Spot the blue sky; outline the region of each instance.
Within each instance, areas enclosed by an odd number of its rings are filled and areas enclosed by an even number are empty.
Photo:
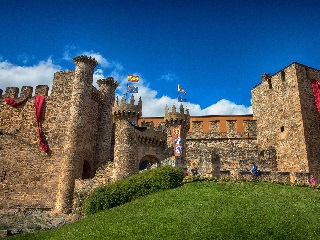
[[[94,80],[112,75],[120,84],[116,94],[122,96],[125,92],[127,74],[138,74],[141,79],[137,86],[140,92],[134,96],[137,100],[140,95],[143,101],[143,116],[163,116],[165,105],[180,105],[177,101],[177,85],[180,84],[187,93],[185,107],[190,109],[191,115],[214,115],[251,114],[251,89],[260,82],[260,77],[264,72],[274,74],[294,61],[320,70],[320,2],[311,0],[299,1],[245,1],[227,0],[223,1],[189,0],[108,0],[75,1],[65,0],[32,1],[0,0],[0,88],[4,89],[8,86],[35,86],[41,84],[51,85],[54,71],[74,69],[73,57],[82,54],[90,55],[96,58],[100,64],[95,68]]]

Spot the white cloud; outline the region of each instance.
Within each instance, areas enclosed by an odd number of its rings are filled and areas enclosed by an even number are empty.
[[[84,55],[91,56],[91,57],[96,59],[102,68],[106,68],[109,67],[110,63],[108,62],[106,58],[105,58],[99,53],[95,53],[92,51],[90,52],[83,52],[79,55]]]
[[[0,88],[5,91],[6,87],[17,87],[21,88],[23,86],[31,86],[35,88],[36,85],[47,85],[51,88],[54,73],[61,70],[61,66],[54,64],[51,58],[49,58],[45,61],[39,61],[36,65],[30,66],[21,66],[15,65],[7,61],[0,61]]]
[[[159,117],[164,115],[164,109],[167,104],[170,110],[174,104],[178,109],[182,103],[183,105],[185,109],[189,109],[190,115],[194,116],[209,115],[239,115],[252,114],[252,106],[247,107],[243,105],[238,105],[225,99],[223,99],[212,105],[204,109],[201,109],[200,105],[186,102],[183,103],[178,102],[176,97],[175,99],[165,96],[158,97],[158,92],[149,88],[147,84],[145,84],[144,78],[140,76],[140,81],[137,83],[133,83],[134,86],[139,88],[138,94],[134,94],[135,100],[136,100],[135,105],[141,95],[143,106],[142,112],[144,117]],[[122,76],[114,73],[113,77],[119,82],[119,86],[117,90],[118,96],[120,101],[121,97],[126,93],[126,88],[127,80],[126,76]],[[131,95],[129,93],[128,99]]]
[[[31,66],[19,66],[11,63],[0,58],[0,88],[5,90],[5,87],[17,87],[28,86],[47,85],[51,88],[53,77],[55,72],[63,70],[62,66],[54,64],[51,58],[39,62],[35,65]],[[134,95],[137,104],[139,97],[141,96],[143,104],[143,108],[142,112],[144,117],[158,117],[164,115],[164,109],[167,104],[170,110],[174,104],[178,109],[181,103],[178,103],[176,98],[172,98],[168,96],[158,96],[158,92],[150,88],[148,82],[143,78],[142,74],[136,73],[131,73],[140,76],[140,81],[137,83],[132,83],[134,86],[139,88],[139,93]],[[198,104],[186,102],[182,103],[185,109],[189,108],[189,111],[192,116],[210,115],[235,115],[252,114],[252,106],[247,107],[243,105],[238,105],[225,99],[219,101],[204,109]],[[96,68],[93,77],[94,81],[93,85],[98,88],[96,81],[107,77],[103,68],[107,66],[110,71],[112,72],[107,75],[112,77],[120,84],[116,91],[116,95],[119,96],[119,100],[126,93],[127,79],[127,75],[122,72],[123,68],[120,64],[112,62],[110,64],[100,53],[86,52],[82,52],[83,55],[89,55],[97,59],[100,63],[101,68]],[[69,53],[65,52],[64,59],[66,60],[73,61],[69,54]],[[130,94],[128,94],[128,98],[130,98]]]

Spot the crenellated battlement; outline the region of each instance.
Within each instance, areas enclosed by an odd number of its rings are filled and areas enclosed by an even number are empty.
[[[99,91],[101,91],[101,92],[107,87],[108,87],[114,90],[118,87],[118,82],[113,79],[115,78],[111,77],[109,77],[105,79],[101,79],[97,81],[97,83],[99,87]]]
[[[83,63],[89,64],[92,68],[95,68],[98,64],[98,62],[94,59],[96,58],[92,58],[85,55],[79,55],[81,56],[74,57],[73,60],[74,63],[77,64],[82,62]]]
[[[190,126],[190,116],[189,111],[190,110],[186,109],[186,113],[183,106],[181,103],[179,110],[181,111],[177,112],[175,105],[173,105],[172,110],[172,112],[169,112],[169,109],[167,105],[166,104],[165,110],[165,114],[164,118],[165,124],[166,126],[181,125],[182,125],[186,133],[189,130]]]
[[[3,95],[3,89],[0,89],[0,101],[5,99],[6,98],[22,99],[29,98],[33,96],[33,87],[29,86],[24,86],[21,88],[21,92],[20,89],[17,87],[7,87]],[[44,96],[48,96],[49,88],[47,85],[37,85],[35,89],[35,93],[34,96],[40,96],[40,95]]]
[[[135,134],[137,134],[137,138],[140,143],[155,146],[160,146],[164,147],[166,142],[166,133],[165,133],[161,131],[157,131],[153,128],[149,128],[144,131],[140,131]]]
[[[123,96],[119,105],[118,98],[119,97],[117,97],[112,110],[114,120],[123,119],[127,119],[136,118],[136,120],[137,122],[142,115],[142,102],[141,97],[139,98],[138,103],[137,105],[134,105],[135,101],[133,94],[130,99],[130,103],[128,105],[126,102],[126,98],[127,97]]]

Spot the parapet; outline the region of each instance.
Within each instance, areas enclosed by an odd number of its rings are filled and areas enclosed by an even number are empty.
[[[115,90],[118,86],[118,82],[113,79],[115,78],[111,77],[109,77],[105,79],[101,79],[97,81],[97,83],[99,87],[99,91],[103,93],[107,93],[109,88],[111,91],[115,91]]]
[[[117,97],[112,110],[113,114],[114,120],[119,119],[127,119],[135,117],[137,117],[137,122],[142,115],[142,102],[141,97],[139,98],[138,105],[134,105],[135,100],[133,94],[130,99],[130,103],[128,105],[126,102],[126,97],[124,96],[122,97],[120,105],[118,103],[118,97]]]
[[[96,58],[92,58],[85,55],[81,55],[76,57],[75,58],[74,56],[73,61],[76,65],[81,62],[88,64],[93,68],[95,68],[98,64],[98,62],[94,59]]]
[[[42,96],[40,95],[44,96],[48,96],[49,87],[46,85],[38,85],[35,90],[35,96]]]
[[[167,105],[165,108],[165,114],[164,119],[166,126],[174,125],[176,124],[185,125],[186,129],[184,130],[188,131],[190,127],[190,116],[189,111],[187,108],[185,113],[182,103],[180,106],[180,111],[178,112],[177,113],[175,105],[173,105],[172,110],[172,112],[169,112],[169,109]]]
[[[24,86],[21,88],[21,92],[19,97],[19,88],[17,87],[6,87],[5,93],[6,94],[2,95],[3,91],[4,90],[0,89],[0,98],[4,97],[5,98],[27,98],[32,97],[33,89],[33,87],[29,86]],[[44,96],[48,96],[49,88],[47,85],[37,85],[35,91],[35,96],[39,96],[40,95]]]

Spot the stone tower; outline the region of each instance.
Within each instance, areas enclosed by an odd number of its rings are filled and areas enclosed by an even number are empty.
[[[294,181],[302,175],[307,177],[310,173],[320,180],[320,116],[316,106],[311,83],[312,80],[320,81],[320,71],[297,63],[294,63],[273,75],[265,74],[262,75],[262,82],[252,90],[252,104],[254,117],[257,121],[258,141],[260,149],[266,149],[269,147],[276,149],[277,161],[277,170],[280,172],[290,172],[291,181]]]
[[[101,105],[99,105],[100,118],[100,122],[98,130],[98,144],[97,149],[98,151],[96,159],[96,165],[95,163],[96,168],[100,167],[103,164],[110,160],[111,152],[111,143],[113,131],[112,130],[112,107],[114,103],[115,99],[115,91],[118,85],[118,83],[111,77],[105,79],[99,80],[97,82],[99,89],[103,96],[103,100]]]
[[[115,126],[115,134],[114,157],[114,172],[113,176],[114,180],[122,179],[131,175],[138,172],[139,168],[137,152],[137,146],[138,142],[136,138],[135,130],[136,130],[134,126],[142,115],[142,102],[140,97],[138,105],[134,105],[135,101],[133,94],[130,99],[130,103],[127,105],[125,96],[122,97],[120,105],[118,103],[118,98],[115,102],[113,109],[113,119]]]
[[[92,115],[90,112],[92,107],[91,104],[92,91],[93,75],[94,69],[98,64],[96,60],[90,57],[84,56],[79,56],[73,59],[75,66],[76,64],[72,86],[70,113],[70,117],[64,150],[64,158],[62,161],[60,180],[58,188],[57,204],[56,205],[57,211],[62,212],[66,212],[70,211],[72,204],[73,192],[76,178],[81,178],[82,170],[85,163],[89,166],[93,166],[94,157],[93,152],[95,141],[92,129],[98,126],[93,126]],[[89,169],[89,174],[93,174],[93,169]]]
[[[185,168],[186,152],[186,135],[190,127],[190,116],[189,111],[190,110],[186,109],[186,113],[183,106],[181,103],[180,108],[178,113],[175,106],[172,107],[172,112],[169,112],[169,109],[167,105],[165,108],[165,114],[164,118],[167,134],[167,144],[168,148],[167,149],[167,153],[168,157],[171,157],[174,161],[173,165],[180,167],[184,169]],[[173,148],[175,148],[174,144],[174,140],[172,136],[173,129],[179,129],[178,131],[180,136],[181,144],[176,145],[176,148],[180,146],[177,145],[181,145],[182,149],[182,150],[181,154],[174,153],[180,150],[176,149]]]

